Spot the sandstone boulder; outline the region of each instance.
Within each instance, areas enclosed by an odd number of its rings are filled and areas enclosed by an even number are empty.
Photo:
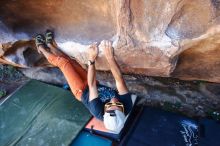
[[[48,28],[54,29],[56,35],[56,39],[61,50],[80,61],[84,65],[87,61],[87,48],[89,44],[95,41],[99,42],[103,39],[109,39],[114,42],[115,52],[118,61],[122,67],[123,73],[136,74],[142,74],[150,76],[154,76],[173,77],[188,80],[203,80],[220,83],[220,43],[219,39],[220,35],[220,2],[217,0],[156,0],[113,0],[109,1],[103,0],[64,0],[30,1],[21,0],[17,1],[0,1],[0,62],[24,68],[36,67],[49,65],[43,57],[37,53],[32,37],[38,33],[42,33]],[[109,70],[101,49],[100,56],[97,62],[97,68],[100,70]]]

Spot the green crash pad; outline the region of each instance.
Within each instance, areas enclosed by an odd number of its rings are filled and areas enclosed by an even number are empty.
[[[32,80],[25,85],[8,98],[0,107],[0,146],[12,145],[29,146],[62,146],[69,145],[72,141],[75,138],[91,117],[89,111],[85,108],[83,104],[76,100],[70,92],[61,88],[49,85],[35,80]]]

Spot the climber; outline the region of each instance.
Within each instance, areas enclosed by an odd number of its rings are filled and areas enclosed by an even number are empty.
[[[131,95],[128,90],[119,67],[114,57],[113,48],[111,42],[106,40],[102,41],[98,47],[96,43],[89,46],[88,51],[88,73],[82,68],[78,62],[72,59],[68,56],[59,50],[57,44],[54,39],[54,35],[52,31],[47,30],[45,35],[39,34],[35,37],[35,41],[37,48],[38,52],[42,54],[47,58],[48,62],[55,66],[59,67],[66,79],[74,96],[86,106],[93,116],[102,121],[103,121],[106,128],[107,129],[113,132],[119,133],[124,126],[126,115],[131,111],[132,105]],[[96,79],[96,74],[95,63],[99,52],[98,48],[104,50],[104,53],[116,83],[116,87],[118,92],[114,89],[100,84]]]

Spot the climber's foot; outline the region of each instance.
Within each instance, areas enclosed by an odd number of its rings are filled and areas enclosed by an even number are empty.
[[[58,46],[54,38],[54,32],[53,31],[48,29],[49,30],[46,30],[45,36],[46,40],[46,44],[51,47],[56,48],[58,48]]]
[[[37,34],[35,38],[35,42],[38,52],[38,53],[42,54],[41,50],[46,48],[45,41],[45,39],[43,35],[41,34]]]
[[[45,36],[46,40],[46,44],[53,44],[54,39],[54,35],[53,31],[48,29],[49,30],[46,30]]]
[[[53,31],[48,29],[48,31],[47,29],[45,34],[46,42],[46,43],[48,47],[49,47],[51,52],[56,55],[61,56],[63,54],[58,48],[58,46],[56,42],[55,41],[54,36],[54,32]]]

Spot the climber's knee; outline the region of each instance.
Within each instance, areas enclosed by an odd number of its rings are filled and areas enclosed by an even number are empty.
[[[50,62],[51,64],[60,68],[64,68],[70,61],[67,59],[63,57],[52,55],[48,57],[49,64]]]

